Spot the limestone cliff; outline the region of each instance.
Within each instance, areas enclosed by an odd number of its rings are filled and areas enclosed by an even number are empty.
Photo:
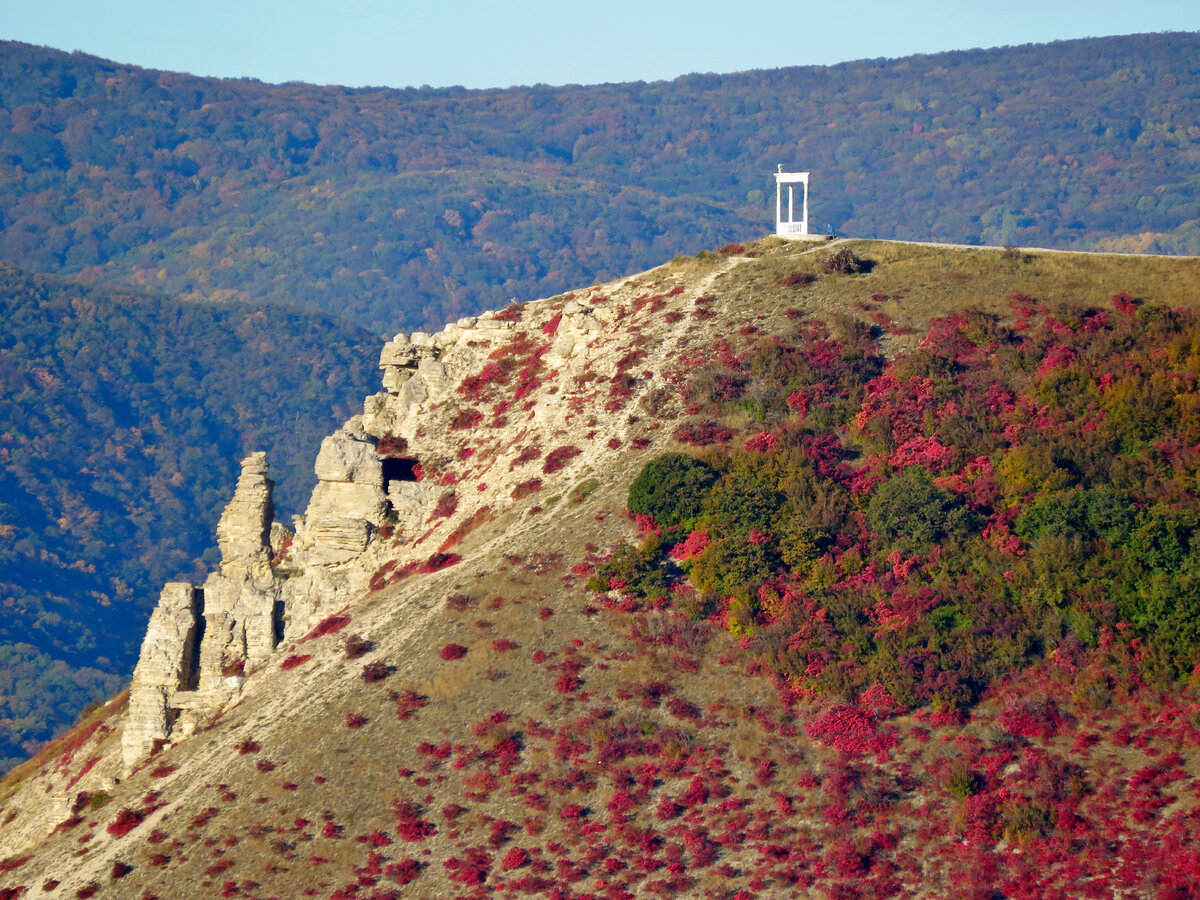
[[[372,572],[394,552],[396,537],[414,539],[443,494],[422,477],[421,463],[442,467],[446,460],[441,442],[423,428],[429,415],[470,372],[484,369],[492,357],[528,353],[527,331],[503,314],[461,320],[436,334],[397,335],[381,350],[382,392],[367,399],[364,411],[323,441],[314,466],[318,481],[306,510],[289,529],[274,520],[266,457],[258,452],[246,458],[233,496],[216,529],[222,563],[201,586],[168,584],[146,635],[132,685],[129,717],[122,739],[124,765],[129,771],[156,749],[191,734],[204,719],[237,701],[253,674],[281,643],[299,640],[323,617],[349,605],[366,591]],[[575,378],[591,365],[595,339],[619,316],[615,306],[589,305],[570,299],[557,304],[528,305],[526,311],[554,324],[552,339],[542,341],[535,356],[537,369],[551,367],[558,380]],[[527,411],[530,422],[564,424],[575,415],[562,409],[563,394],[543,394]]]

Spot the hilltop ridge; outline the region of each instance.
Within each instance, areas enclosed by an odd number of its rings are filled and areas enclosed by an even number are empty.
[[[543,296],[652,265],[674,252],[693,252],[758,233],[769,218],[770,175],[779,163],[813,171],[812,221],[852,235],[1179,253],[1200,253],[1196,194],[1198,35],[1177,33],[1113,37],[719,75],[691,75],[667,82],[471,91],[354,89],[199,78],[7,42],[0,44],[0,173],[9,189],[0,198],[0,257],[35,270],[116,284],[156,286],[180,297],[298,303],[347,318],[379,334],[426,328],[520,298]]]
[[[1192,888],[1200,740],[1187,681],[1161,681],[1167,660],[1132,654],[1080,583],[1053,624],[1034,618],[1045,643],[1002,648],[970,630],[1005,637],[988,619],[1003,602],[961,572],[937,567],[974,547],[978,576],[1033,591],[1039,564],[1071,551],[1016,523],[1032,495],[1065,498],[1067,461],[1032,458],[1015,417],[1002,437],[976,434],[965,415],[1025,415],[1019,401],[985,382],[989,354],[1025,354],[1005,375],[1041,395],[1045,424],[1085,394],[1091,339],[1109,334],[1126,348],[1161,339],[1141,361],[1147,380],[1174,386],[1123,452],[1156,467],[1144,488],[1160,486],[1176,512],[1194,509],[1193,379],[1150,376],[1156,363],[1182,373],[1199,345],[1194,340],[1200,261],[962,251],[853,240],[803,246],[772,239],[679,259],[651,271],[466,319],[435,334],[396,335],[381,351],[383,390],[327,440],[315,461],[319,482],[305,513],[291,524],[272,523],[268,467],[259,455],[243,462],[242,476],[218,528],[220,568],[202,586],[167,585],[128,698],[119,697],[13,774],[0,787],[0,890],[49,896],[171,897],[183,882],[198,896],[801,896],[872,891],[989,897],[1121,884],[1118,893]],[[691,467],[702,510],[627,514],[631,485],[648,464]],[[923,543],[911,521],[892,534],[893,509],[875,498],[916,484],[962,535],[932,533],[944,550]],[[874,410],[918,396],[888,385],[928,382],[925,410],[894,422],[918,428],[915,436],[884,435]],[[888,634],[929,643],[927,685],[905,669],[887,672]],[[988,684],[955,682],[949,660],[969,635],[994,667]],[[824,518],[793,522],[793,509],[752,479],[788,478],[805,511]],[[1134,384],[1120,368],[1107,402],[1115,420]],[[1179,516],[1154,519],[1186,545],[1197,527]],[[987,470],[966,449],[991,440],[994,458]],[[975,413],[971,390],[1000,404]]]

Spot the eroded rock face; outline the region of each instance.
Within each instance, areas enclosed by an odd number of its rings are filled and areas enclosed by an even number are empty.
[[[450,397],[464,375],[479,368],[495,348],[511,340],[515,323],[490,317],[464,319],[436,334],[397,335],[381,352],[384,391],[368,399],[363,413],[323,440],[314,468],[318,480],[304,515],[296,517],[294,532],[273,521],[272,483],[264,453],[255,453],[244,459],[234,494],[216,527],[221,563],[200,588],[182,584],[168,585],[152,618],[132,687],[130,716],[123,739],[124,765],[132,768],[149,754],[156,740],[170,740],[188,734],[208,716],[237,699],[255,670],[266,663],[281,640],[298,641],[324,616],[360,598],[369,588],[371,574],[385,559],[387,541],[376,539],[386,524],[390,537],[414,536],[427,527],[444,487],[418,480],[416,466],[424,443],[419,425],[422,412]],[[565,311],[551,355],[568,367],[583,364],[587,340],[600,326],[590,309],[576,304]],[[414,457],[380,458],[378,444],[382,438],[409,448]]]
[[[323,439],[315,464],[315,472],[320,482],[341,482],[371,484],[380,484],[382,479],[382,464],[376,452],[375,442],[364,434],[352,434],[343,429]]]
[[[383,521],[388,509],[388,500],[383,488],[382,462],[376,452],[376,440],[359,429],[350,427],[341,429],[323,440],[315,468],[318,481],[296,535],[294,557],[300,564],[322,566],[343,563],[355,558],[365,550],[373,532]]]
[[[279,586],[271,569],[272,491],[265,454],[256,452],[244,460],[234,496],[223,512],[216,531],[222,556],[219,571],[210,574],[202,590],[186,583],[169,583],[164,589],[151,620],[131,686],[129,717],[122,738],[123,762],[130,769],[153,749],[154,742],[189,732],[203,716],[235,697],[241,685],[227,681],[226,668],[251,668],[273,652],[279,631],[277,623]]]
[[[151,617],[131,686],[128,717],[122,736],[122,754],[125,767],[131,768],[151,752],[156,741],[168,738],[174,717],[172,711],[175,694],[188,689],[195,672],[195,645],[200,619],[202,599],[196,588],[187,583],[168,583],[164,587],[158,604]]]
[[[268,468],[265,452],[252,453],[243,461],[234,496],[223,512],[217,527],[218,544],[222,558],[222,567],[250,567],[269,560],[269,536],[273,513],[272,493],[274,484],[267,476]]]

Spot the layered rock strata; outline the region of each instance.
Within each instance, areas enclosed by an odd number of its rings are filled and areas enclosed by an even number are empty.
[[[167,738],[174,720],[174,696],[187,688],[197,662],[193,658],[202,610],[202,602],[195,587],[184,583],[169,583],[163,588],[159,602],[151,617],[131,686],[128,717],[123,731],[122,750],[124,765],[129,769],[154,750],[155,742]]]
[[[275,521],[266,455],[257,452],[246,458],[232,499],[216,528],[222,562],[200,588],[182,584],[168,584],[152,619],[133,681],[130,718],[122,738],[125,767],[135,767],[158,743],[186,736],[209,716],[239,699],[249,677],[270,658],[280,643],[300,641],[323,617],[348,605],[368,592],[372,572],[383,562],[396,560],[395,542],[379,541],[380,534],[410,539],[427,526],[441,490],[420,478],[420,461],[439,443],[422,432],[423,412],[452,396],[453,388],[515,337],[515,323],[499,315],[463,319],[436,334],[400,334],[384,345],[380,359],[383,391],[367,399],[363,411],[323,441],[314,466],[318,481],[303,516],[296,516],[290,529]],[[614,311],[568,300],[559,310],[557,328],[545,351],[546,361],[568,376],[586,370],[597,338],[614,319]],[[532,416],[550,415],[561,398],[547,396]]]

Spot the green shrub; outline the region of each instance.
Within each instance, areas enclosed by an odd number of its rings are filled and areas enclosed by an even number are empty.
[[[644,599],[666,598],[668,591],[666,573],[662,567],[662,544],[660,539],[651,538],[641,548],[626,543],[617,548],[610,560],[600,565],[587,584],[589,589],[595,591],[608,591],[614,584],[621,585],[617,589]]]
[[[1015,533],[1029,541],[1050,535],[1069,536],[1077,535],[1087,539],[1104,538],[1114,545],[1126,543],[1136,515],[1136,509],[1130,499],[1106,486],[1082,491],[1062,491],[1040,496],[1019,516],[1015,524]]]
[[[787,498],[776,489],[775,482],[770,476],[747,465],[740,464],[724,475],[714,484],[704,502],[704,521],[714,535],[723,536],[748,533],[754,528],[768,533],[776,531],[780,513]]]
[[[951,768],[946,779],[946,788],[955,797],[962,799],[975,795],[983,788],[984,784],[982,777],[963,762],[958,760]]]
[[[949,539],[961,541],[975,528],[974,518],[953,493],[935,485],[929,473],[919,466],[913,466],[881,485],[867,506],[868,521],[872,529],[890,543],[907,553],[927,552],[933,545]]]
[[[658,457],[646,464],[629,489],[628,508],[634,513],[652,515],[660,527],[670,527],[683,524],[695,519],[700,514],[704,498],[718,477],[718,473],[710,466],[685,454],[669,453]]]
[[[710,591],[722,596],[737,597],[751,602],[759,585],[770,579],[778,566],[778,560],[767,545],[751,543],[742,536],[735,536],[712,544],[692,562],[689,573],[695,584],[703,591]]]

